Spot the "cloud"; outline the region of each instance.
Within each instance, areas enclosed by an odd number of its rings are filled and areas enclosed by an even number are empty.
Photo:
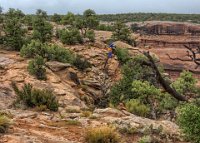
[[[200,13],[200,1],[198,0],[145,0],[0,0],[0,5],[6,10],[9,8],[16,8],[20,9],[26,13],[35,13],[36,9],[41,9],[46,10],[49,14],[58,13],[64,14],[68,12],[69,11],[76,13],[81,13],[86,9],[91,8],[89,9],[93,9],[98,13],[118,13],[139,12],[160,12],[181,13]]]

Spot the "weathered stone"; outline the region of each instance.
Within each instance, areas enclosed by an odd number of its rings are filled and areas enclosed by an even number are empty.
[[[0,55],[0,66],[3,66],[1,67],[14,63],[15,61],[14,60],[3,56],[4,55]]]
[[[121,117],[125,116],[125,114],[119,110],[111,108],[107,108],[105,109],[95,109],[93,113],[100,114],[102,118],[103,117],[109,116],[116,117]]]
[[[62,96],[66,95],[66,91],[61,89],[55,89],[54,92],[56,95],[61,96]]]
[[[71,67],[71,65],[67,63],[62,63],[55,61],[50,61],[52,62],[48,62],[47,61],[46,66],[52,70],[52,71],[57,72],[65,69]]]
[[[96,89],[101,89],[101,85],[98,81],[94,80],[83,80],[83,82],[82,80],[83,84]]]

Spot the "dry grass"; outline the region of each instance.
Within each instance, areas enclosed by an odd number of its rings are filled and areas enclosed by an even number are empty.
[[[5,133],[9,127],[10,125],[10,120],[7,116],[3,115],[0,115],[0,133]]]
[[[79,121],[75,120],[60,120],[62,121],[54,122],[49,122],[48,124],[49,126],[58,127],[65,127],[69,125],[71,125],[80,126],[81,124]]]
[[[66,112],[69,113],[80,113],[81,112],[80,109],[73,108],[70,108],[66,109]]]
[[[87,129],[86,133],[86,137],[85,138],[87,142],[88,143],[120,143],[120,137],[119,135],[114,128],[106,126],[100,126],[102,127],[91,128]]]
[[[90,117],[92,114],[92,112],[90,111],[82,111],[81,113],[81,117]]]

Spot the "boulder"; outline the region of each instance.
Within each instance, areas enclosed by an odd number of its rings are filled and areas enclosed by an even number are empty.
[[[15,61],[9,58],[5,57],[2,55],[0,55],[0,67],[2,67],[2,68],[7,65],[12,64],[15,62]]]
[[[95,109],[93,113],[96,114],[100,114],[102,118],[103,117],[109,116],[114,117],[122,117],[126,116],[122,111],[112,108],[107,108],[105,109]]]
[[[101,85],[98,81],[94,80],[83,80],[82,82],[83,84],[93,88],[95,89],[99,89],[100,90],[101,89]]]
[[[57,72],[65,69],[70,67],[72,66],[68,63],[63,63],[55,61],[50,61],[52,62],[47,62],[46,65],[48,68],[55,72]]]
[[[126,48],[130,49],[134,48],[130,45],[124,42],[120,41],[117,41],[113,43],[117,46],[115,47],[122,48]]]

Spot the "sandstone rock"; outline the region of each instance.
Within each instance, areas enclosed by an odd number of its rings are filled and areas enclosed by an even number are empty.
[[[82,80],[83,84],[96,89],[101,89],[101,85],[98,81],[94,80],[83,80],[83,82]]]
[[[75,84],[80,85],[80,83],[79,79],[77,75],[77,73],[70,71],[69,73],[69,77]]]
[[[126,115],[124,113],[116,109],[111,108],[107,108],[105,109],[95,109],[93,113],[100,114],[102,118],[103,117],[109,116],[116,117],[123,117]]]
[[[93,98],[97,98],[101,96],[102,94],[101,90],[97,90],[93,88],[87,86],[87,87],[84,88],[84,92],[85,91],[91,95],[92,95]]]
[[[1,67],[14,63],[15,61],[14,60],[3,56],[4,55],[0,55],[0,66],[3,66]]]
[[[116,75],[116,71],[118,70],[119,66],[119,62],[115,61],[117,60],[112,59],[112,60],[108,62],[108,74],[109,76],[113,76]]]
[[[71,67],[71,65],[67,63],[62,63],[55,61],[50,61],[52,62],[48,62],[47,61],[46,66],[52,70],[52,71],[57,72],[65,69]]]
[[[62,96],[66,95],[66,91],[61,89],[55,89],[54,92],[56,95],[61,96]]]
[[[13,77],[12,80],[16,82],[24,82],[25,79],[24,76],[20,75],[22,76],[18,75],[20,76]]]
[[[113,43],[117,46],[115,47],[122,48],[128,48],[129,49],[134,48],[132,46],[128,44],[121,41],[117,41]]]

